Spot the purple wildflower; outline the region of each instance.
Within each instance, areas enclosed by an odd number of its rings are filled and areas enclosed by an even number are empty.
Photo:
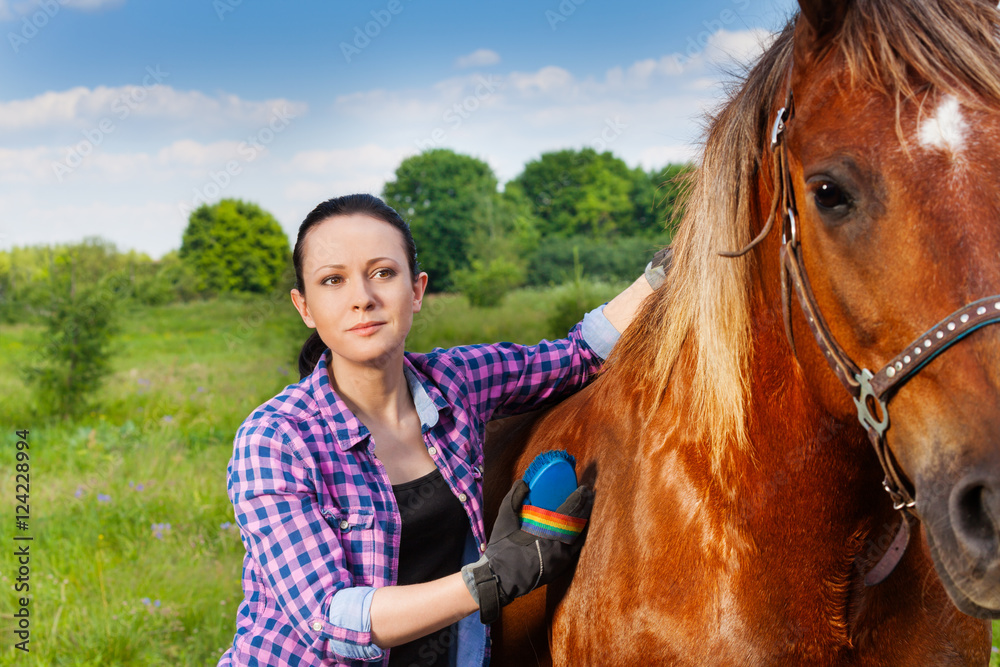
[[[111,496],[106,494],[101,494],[100,492],[97,497],[98,502],[110,502],[111,500]]]

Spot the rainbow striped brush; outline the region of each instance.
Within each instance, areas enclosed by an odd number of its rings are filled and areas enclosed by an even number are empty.
[[[563,450],[552,450],[540,454],[534,459],[524,474],[523,479],[530,489],[521,510],[521,529],[531,534],[548,539],[554,539],[567,543],[572,543],[585,527],[586,519],[561,514],[556,511],[559,507],[577,487],[574,457]]]

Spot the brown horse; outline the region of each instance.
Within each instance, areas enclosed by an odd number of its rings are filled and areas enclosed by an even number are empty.
[[[489,430],[486,495],[493,512],[502,493],[539,451],[562,447],[577,457],[580,476],[596,490],[596,504],[575,577],[509,605],[495,634],[495,665],[987,665],[990,653],[990,622],[1000,611],[1000,327],[986,327],[1000,298],[965,306],[1000,291],[1000,15],[993,0],[801,0],[802,14],[776,40],[709,125],[705,149],[675,241],[675,257],[665,285],[647,300],[595,383],[544,414]],[[912,540],[890,544],[912,520]],[[870,382],[854,365],[880,370]],[[886,475],[899,510],[881,488]],[[866,428],[844,384],[858,397]],[[737,258],[719,255],[751,246]]]

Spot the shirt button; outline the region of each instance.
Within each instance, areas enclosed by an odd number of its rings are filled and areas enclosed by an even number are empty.
[[[435,447],[432,446],[428,448],[428,452],[431,456],[435,455],[437,451]]]
[[[480,546],[480,551],[485,552],[487,545],[486,543],[481,543]]]
[[[315,631],[321,631],[323,628],[323,623],[319,621],[315,621],[311,624],[311,628]]]
[[[342,520],[340,523],[340,527],[343,531],[348,529],[350,524],[347,520]]]
[[[460,502],[464,503],[466,502],[468,498],[467,498],[466,494],[462,493],[458,495],[458,500],[459,498]]]

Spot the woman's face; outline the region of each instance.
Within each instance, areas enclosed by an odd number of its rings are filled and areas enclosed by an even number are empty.
[[[402,233],[389,223],[366,215],[355,214],[329,218],[312,228],[306,237],[302,271],[305,295],[293,288],[291,297],[306,325],[315,328],[332,353],[334,366],[339,360],[366,365],[387,361],[397,352],[401,353],[415,313],[420,310],[428,276],[422,272],[414,282],[410,275]]]

